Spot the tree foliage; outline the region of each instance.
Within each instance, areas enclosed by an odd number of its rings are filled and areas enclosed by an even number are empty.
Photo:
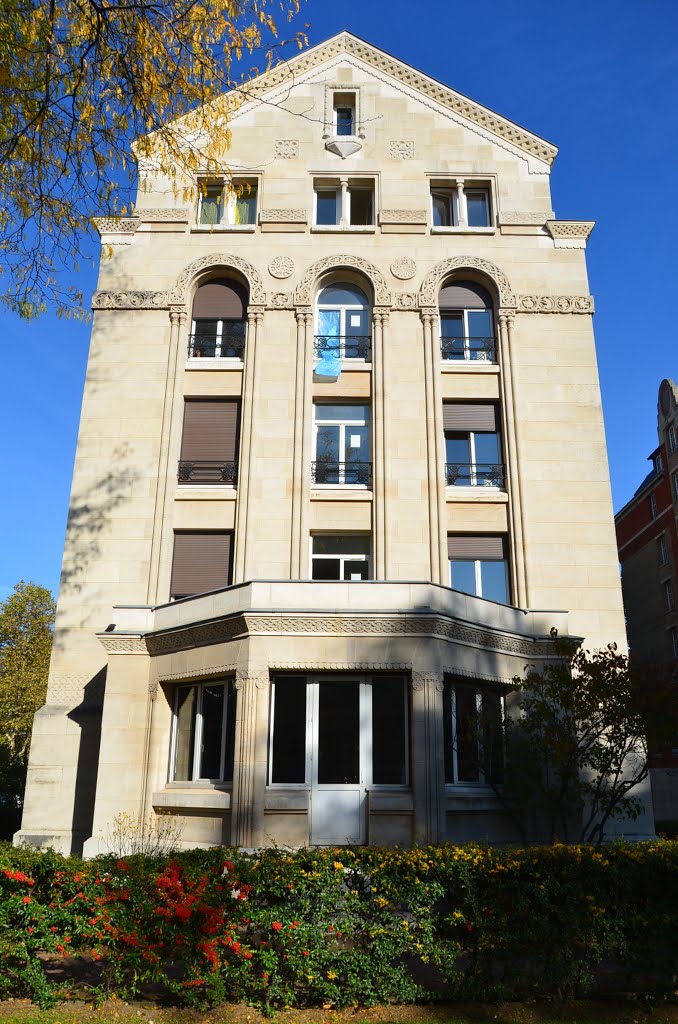
[[[33,716],[45,700],[53,633],[55,602],[49,590],[37,584],[20,581],[6,600],[0,603],[0,813],[2,818],[11,820],[18,812],[22,802]]]
[[[659,676],[619,653],[614,643],[592,654],[571,641],[557,641],[558,659],[546,665],[540,674],[528,674],[525,680],[513,680],[519,691],[518,704],[521,714],[517,722],[507,720],[509,758],[507,788],[516,800],[532,801],[537,812],[547,817],[551,839],[580,842],[603,842],[612,819],[636,819],[643,810],[635,789],[649,777],[648,735],[657,735],[658,726],[671,730],[676,724],[675,692],[661,682]]]
[[[148,160],[155,172],[173,177],[199,168],[218,171],[229,143],[228,115],[247,94],[240,63],[257,51],[261,71],[277,59],[276,25],[270,9],[275,6],[288,21],[298,10],[298,0],[0,0],[0,265],[4,278],[0,283],[0,301],[23,317],[32,318],[53,302],[61,313],[80,310],[82,293],[65,285],[60,272],[76,265],[94,215],[125,212],[137,162]]]

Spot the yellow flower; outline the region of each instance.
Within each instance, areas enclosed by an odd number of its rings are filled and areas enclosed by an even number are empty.
[[[334,869],[338,871],[339,870],[343,870],[343,866],[344,867],[342,863],[338,861],[334,861],[333,864]]]
[[[327,975],[328,979],[333,980],[337,978],[337,974],[333,971],[332,970],[328,970]]]

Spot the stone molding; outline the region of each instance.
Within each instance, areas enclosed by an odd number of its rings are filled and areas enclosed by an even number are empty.
[[[324,62],[348,54],[354,56],[368,66],[448,110],[479,126],[514,147],[542,161],[550,167],[558,153],[556,147],[458,93],[348,33],[343,32],[337,36],[278,66],[247,85],[241,94],[244,101],[253,100],[274,89],[284,87],[306,73],[312,72]]]
[[[298,208],[269,208],[261,210],[259,218],[261,223],[307,223],[307,213],[304,209]]]
[[[558,295],[554,296],[542,295],[519,295],[517,311],[521,313],[533,313],[594,314],[594,301],[592,296],[582,295]]]
[[[435,265],[427,275],[422,285],[420,293],[420,305],[425,306],[436,306],[440,282],[450,273],[461,270],[477,270],[492,280],[499,293],[501,307],[515,307],[516,301],[507,277],[496,265],[479,257],[467,256],[456,256],[442,261]]]
[[[506,211],[500,213],[499,222],[500,226],[520,226],[524,225],[528,226],[533,225],[541,226],[545,225],[547,221],[553,217],[553,211],[535,212]]]
[[[412,671],[412,689],[415,691],[423,691],[427,685],[431,686],[438,692],[444,692],[444,679],[442,674],[420,672],[418,671]]]
[[[275,156],[284,159],[296,159],[299,155],[299,144],[298,140],[279,140],[275,142],[274,147]]]
[[[351,255],[338,255],[326,257],[316,262],[309,267],[295,290],[294,299],[295,305],[308,305],[311,301],[312,287],[319,276],[327,270],[345,268],[352,268],[360,271],[371,280],[374,290],[374,300],[376,305],[391,306],[391,296],[382,273],[371,263],[363,258]]]
[[[136,211],[136,216],[138,216],[142,222],[173,222],[188,223],[189,219],[189,210],[185,208],[150,208]]]
[[[161,673],[158,677],[158,683],[172,682],[182,680],[199,680],[208,677],[223,675],[233,675],[236,671],[236,665],[232,664],[225,664],[197,670],[193,670],[173,673]]]
[[[379,218],[381,224],[427,224],[427,214],[426,210],[397,209],[384,209],[380,211]]]
[[[392,140],[389,144],[389,154],[391,159],[398,160],[409,160],[414,158],[414,141]]]
[[[112,655],[125,655],[148,654],[149,650],[147,644],[146,638],[142,636],[128,637],[117,636],[113,633],[96,634],[96,635],[109,656]]]
[[[141,219],[138,215],[131,217],[97,217],[93,218],[93,222],[100,235],[115,233],[134,234],[139,226]]]
[[[479,681],[484,681],[508,687],[513,687],[513,680],[472,670],[462,669],[457,666],[443,666],[443,675],[452,677],[459,676]]]
[[[419,305],[418,295],[415,293],[409,293],[404,292],[394,294],[394,304],[395,308],[403,310],[417,310]]]
[[[169,302],[173,304],[187,304],[189,287],[191,282],[200,272],[214,268],[234,269],[242,274],[248,280],[250,304],[266,305],[266,292],[259,274],[255,267],[247,261],[236,255],[229,253],[212,253],[193,261],[185,267],[168,293]]]
[[[411,663],[357,662],[333,662],[324,661],[320,662],[277,662],[269,668],[271,673],[286,671],[303,671],[307,672],[336,671],[356,672],[361,671],[369,672],[374,671],[383,671],[406,672],[411,671]]]
[[[416,275],[417,269],[417,265],[415,261],[409,257],[403,257],[392,262],[390,268],[392,275],[401,280],[410,280]]]
[[[294,308],[294,297],[292,292],[274,292],[271,297],[270,308],[275,309],[289,309]]]
[[[168,293],[163,291],[129,291],[113,292],[103,291],[94,293],[92,300],[92,306],[93,310],[102,309],[167,309],[169,305]]]
[[[289,257],[283,256],[279,256],[274,258],[269,262],[268,269],[270,275],[275,278],[280,279],[286,279],[293,275],[295,268],[294,261]]]
[[[372,636],[429,636],[502,652],[530,657],[550,657],[553,653],[553,640],[525,638],[481,627],[470,626],[444,615],[433,613],[396,616],[385,614],[298,614],[292,613],[274,614],[245,612],[157,634],[150,633],[137,640],[154,656],[261,635]],[[121,638],[121,648],[110,653],[142,653],[134,649],[126,649],[124,645],[132,642]],[[111,634],[103,634],[110,644],[117,639]]]

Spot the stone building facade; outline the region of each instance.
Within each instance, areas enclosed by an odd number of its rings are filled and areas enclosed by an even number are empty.
[[[188,204],[146,165],[133,217],[100,219],[102,242],[113,254],[101,264],[72,494],[47,704],[36,716],[22,829],[17,840],[92,853],[103,848],[115,814],[175,813],[181,819],[184,844],[317,844],[518,838],[498,799],[502,754],[489,739],[510,707],[510,680],[553,655],[553,634],[582,636],[591,647],[625,639],[585,252],[593,223],[555,218],[548,177],[557,149],[542,139],[346,32],[262,76],[233,116],[228,169],[235,187],[205,177],[197,204]],[[650,817],[633,824],[639,834],[653,831]]]

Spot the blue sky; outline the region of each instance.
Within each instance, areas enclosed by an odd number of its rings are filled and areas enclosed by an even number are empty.
[[[615,510],[627,501],[646,472],[646,457],[655,446],[657,388],[663,376],[678,378],[678,329],[673,305],[678,281],[678,0],[570,0],[565,4],[540,0],[488,1],[474,6],[431,0],[424,6],[393,0],[387,5],[368,0],[307,0],[302,10],[311,45],[345,28],[555,143],[560,150],[552,175],[553,204],[558,218],[597,220],[588,248],[589,279],[596,302],[595,326]],[[49,316],[28,324],[0,312],[0,336],[3,341],[3,399],[0,410],[3,495],[0,508],[0,600],[23,577],[57,590],[90,327]],[[86,297],[96,288],[96,269],[84,269],[77,277]]]

